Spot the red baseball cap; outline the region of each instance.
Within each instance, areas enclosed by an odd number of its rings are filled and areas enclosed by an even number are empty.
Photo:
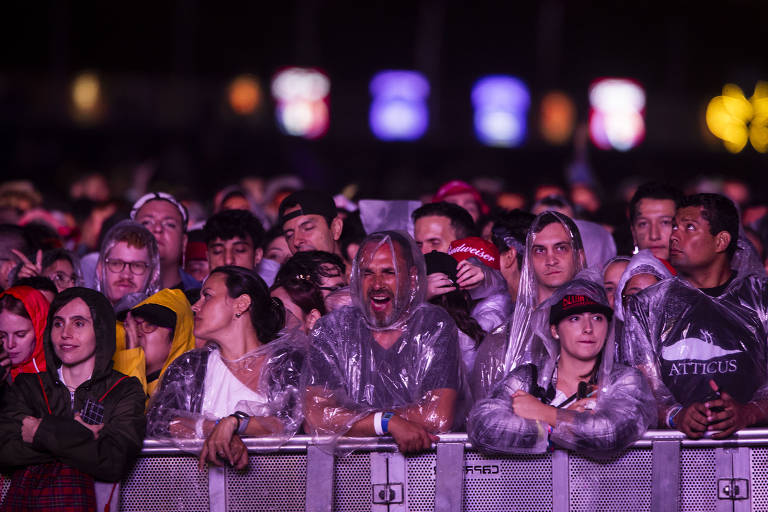
[[[496,246],[492,243],[479,237],[468,237],[451,242],[448,253],[454,257],[459,262],[471,257],[476,257],[487,266],[497,270],[500,270],[499,256],[499,252]]]
[[[483,200],[478,190],[470,184],[460,180],[453,180],[442,185],[432,199],[432,202],[440,202],[444,201],[446,197],[462,193],[470,193],[478,205],[481,214],[486,215],[490,212],[488,205]]]

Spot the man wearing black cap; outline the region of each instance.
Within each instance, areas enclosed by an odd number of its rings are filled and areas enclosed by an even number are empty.
[[[337,214],[337,210],[333,198],[327,193],[314,190],[303,190],[292,193],[280,203],[278,224],[281,226],[290,250],[292,254],[302,251],[319,250],[336,254],[342,256],[339,240],[343,226],[343,221]]]

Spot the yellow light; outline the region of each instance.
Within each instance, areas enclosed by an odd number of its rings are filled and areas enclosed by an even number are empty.
[[[750,100],[753,106],[754,112],[754,116],[750,125],[750,131],[749,138],[751,143],[755,150],[761,153],[768,153],[768,82],[760,81],[756,84],[754,93]]]
[[[541,132],[543,137],[549,142],[556,145],[561,145],[568,141],[573,133],[575,117],[575,108],[573,102],[568,96],[561,92],[550,92],[542,99],[541,106]]]
[[[709,130],[717,137],[724,141],[725,148],[732,153],[739,153],[749,141],[754,149],[762,153],[768,152],[768,82],[757,82],[753,96],[748,100],[743,92],[736,84],[725,84],[722,95],[714,98],[709,102],[706,112],[706,123]]]
[[[72,84],[71,91],[72,104],[75,118],[81,121],[92,121],[99,117],[101,112],[102,100],[102,94],[100,81],[98,76],[92,72],[83,72],[76,77]]]
[[[250,75],[240,75],[233,80],[229,87],[228,94],[229,102],[232,109],[235,113],[242,115],[249,115],[256,111],[260,104],[261,98],[261,90],[258,82],[256,78]]]

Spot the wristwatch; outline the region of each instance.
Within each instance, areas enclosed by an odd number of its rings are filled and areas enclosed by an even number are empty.
[[[237,419],[237,425],[236,432],[239,434],[243,434],[247,427],[250,420],[250,416],[242,411],[236,411],[229,416],[231,416]]]

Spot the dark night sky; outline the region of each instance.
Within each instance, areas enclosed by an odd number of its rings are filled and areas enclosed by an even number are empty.
[[[534,137],[522,148],[507,151],[484,148],[473,139],[469,90],[478,76],[503,72],[521,77],[530,86],[534,101],[552,87],[568,91],[578,103],[582,120],[586,117],[586,91],[592,79],[603,76],[631,76],[646,86],[648,136],[642,148],[622,155],[593,152],[593,164],[604,180],[616,173],[680,171],[681,176],[707,165],[749,175],[765,171],[767,157],[754,152],[731,156],[701,133],[700,118],[708,100],[728,81],[738,82],[749,96],[757,79],[768,79],[768,2],[740,0],[713,2],[589,2],[558,0],[466,3],[426,1],[392,2],[326,2],[309,0],[289,2],[243,1],[181,2],[18,2],[4,6],[0,76],[0,164],[11,173],[58,173],[66,163],[72,167],[109,167],[180,148],[188,162],[168,174],[168,180],[182,172],[197,174],[200,187],[208,183],[202,176],[214,170],[230,178],[247,170],[268,174],[286,170],[338,181],[374,170],[401,169],[404,175],[414,169],[439,181],[446,174],[509,173],[510,167],[558,174],[571,150],[548,148]],[[269,112],[257,127],[243,127],[218,118],[222,92],[235,73],[250,72],[260,77],[264,86],[277,68],[287,65],[310,65],[324,68],[332,79],[332,125],[326,139],[313,143],[289,140],[276,133]],[[412,145],[385,145],[373,139],[367,127],[368,81],[376,71],[389,68],[421,69],[431,80],[431,129],[423,141]],[[85,130],[72,126],[64,117],[67,81],[81,69],[98,70],[114,93],[111,122]]]

